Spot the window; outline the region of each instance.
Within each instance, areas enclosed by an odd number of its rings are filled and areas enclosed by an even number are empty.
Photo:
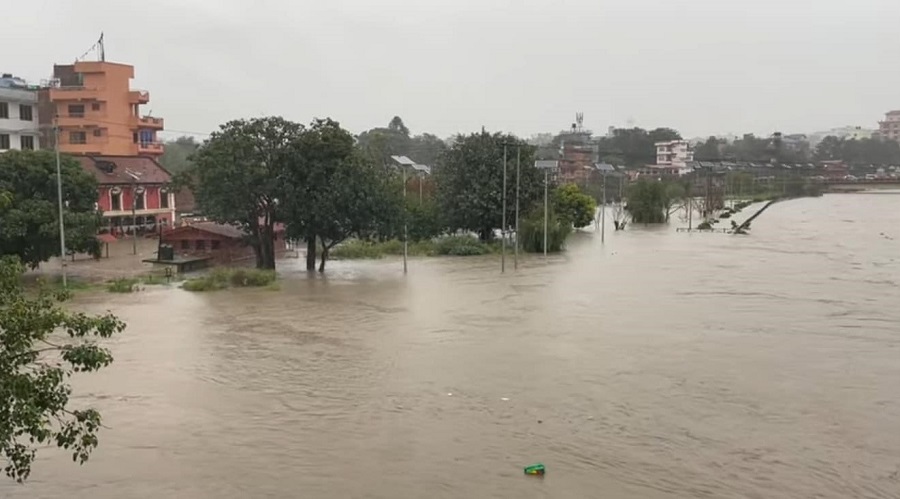
[[[133,134],[133,143],[137,144],[138,142],[138,135],[135,131]]]
[[[134,200],[134,208],[137,210],[141,210],[145,209],[145,200],[146,196],[144,191],[140,191],[135,194]]]
[[[165,190],[161,190],[160,193],[160,208],[169,208],[169,194]]]
[[[180,243],[180,248],[183,250],[189,250],[190,248],[190,242],[187,240],[181,240]]]
[[[211,243],[211,249],[214,250],[219,250],[221,245],[221,242],[218,240],[212,240]]]
[[[34,137],[30,136],[22,135],[20,138],[20,148],[23,150],[34,150]]]
[[[4,102],[0,102],[0,118],[4,119],[8,119],[9,117],[9,110],[8,103]]]
[[[0,134],[0,150],[6,150],[10,149],[10,136],[7,134]]]
[[[206,248],[206,241],[204,240],[196,240],[196,249],[199,250],[205,250]]]
[[[20,105],[19,109],[20,113],[20,120],[27,121],[32,121],[33,117],[32,113],[33,109],[31,105]]]
[[[97,128],[93,130],[93,136],[96,137],[102,137],[103,133],[102,129]]]
[[[111,211],[122,211],[122,197],[121,192],[117,193],[111,193]]]
[[[86,133],[82,131],[74,131],[69,133],[69,144],[87,144]]]
[[[73,117],[84,117],[85,111],[84,105],[79,104],[77,105],[68,105],[68,116]]]
[[[100,111],[101,107],[100,103],[92,103],[91,107],[92,111]]]

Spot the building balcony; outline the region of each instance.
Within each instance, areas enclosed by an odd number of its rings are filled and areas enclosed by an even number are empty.
[[[164,150],[164,144],[161,142],[139,142],[137,145],[138,155],[150,155],[154,156],[163,154]]]
[[[164,130],[164,122],[163,118],[143,116],[144,117],[134,117],[133,120],[134,128],[146,129],[153,130]]]
[[[150,99],[149,96],[149,92],[144,90],[133,90],[129,92],[129,103],[134,104],[148,104]]]
[[[68,101],[101,101],[105,100],[102,95],[102,91],[96,88],[76,87],[57,87],[49,89],[49,98],[51,102]]]

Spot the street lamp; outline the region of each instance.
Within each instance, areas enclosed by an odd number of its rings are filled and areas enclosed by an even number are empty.
[[[607,173],[616,171],[612,165],[604,163],[596,163],[594,166],[596,170],[600,171],[602,173],[603,183],[602,203],[600,215],[601,215],[601,243],[605,243],[605,216],[607,200],[606,198],[607,194]]]
[[[132,198],[132,218],[133,254],[137,256],[137,235],[136,212],[137,196],[141,195],[145,192],[143,186],[137,186],[137,182],[140,180],[141,175],[126,169],[125,172],[132,180],[131,186]]]
[[[55,148],[56,171],[57,183],[59,222],[60,252],[60,256],[62,275],[62,284],[64,289],[67,289],[67,283],[65,233],[63,203],[61,168],[59,141],[59,133],[58,118],[54,120]]]
[[[404,231],[403,238],[404,242],[403,261],[403,271],[405,275],[408,271],[408,229],[406,200],[407,196],[407,169],[419,170],[418,166],[424,170],[429,168],[424,165],[419,165],[409,158],[405,156],[400,156],[394,155],[390,157],[394,163],[402,172],[404,204]]]
[[[551,170],[556,171],[559,165],[557,160],[539,160],[535,162],[535,167],[544,171],[545,180],[544,185],[544,219],[543,242],[543,253],[545,257],[547,256],[548,236],[549,198],[548,194],[549,178],[549,174]]]

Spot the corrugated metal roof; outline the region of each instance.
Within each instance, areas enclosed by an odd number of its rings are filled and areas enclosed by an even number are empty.
[[[539,169],[557,169],[559,165],[558,164],[559,162],[555,160],[536,160],[535,163],[535,167]]]
[[[100,185],[109,184],[130,184],[136,181],[126,172],[132,172],[140,178],[135,183],[142,184],[163,184],[171,182],[171,176],[168,171],[152,158],[146,157],[124,156],[75,156],[81,164],[83,169],[94,176]]]
[[[394,161],[399,165],[404,166],[413,166],[417,163],[405,156],[400,156],[394,155],[390,157]]]

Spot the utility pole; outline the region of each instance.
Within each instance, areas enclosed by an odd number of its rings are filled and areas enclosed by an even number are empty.
[[[516,196],[515,219],[515,240],[514,267],[517,271],[518,267],[519,243],[519,220],[520,198],[520,161],[521,157],[520,152],[520,145],[517,145],[516,181]]]
[[[549,171],[545,169],[545,175],[544,198],[544,219],[543,242],[543,252],[545,258],[547,255],[548,233],[548,193]]]
[[[602,197],[601,218],[601,243],[605,243],[605,219],[606,205],[607,201],[606,198],[607,178],[607,174],[604,170],[603,177],[603,193]]]
[[[57,116],[54,120],[55,146],[56,173],[57,179],[58,208],[59,222],[60,248],[60,256],[62,276],[62,284],[64,289],[67,289],[67,272],[64,218],[62,189],[61,166],[59,144],[60,135]]]
[[[506,223],[507,179],[507,146],[504,142],[503,159],[503,170],[502,215],[502,220],[501,235],[502,239],[501,252],[501,273],[505,272],[505,262],[506,240]]]
[[[132,226],[133,254],[137,256],[137,235],[136,212],[136,201],[138,193],[137,194],[136,178],[132,177]]]
[[[407,193],[407,182],[405,165],[401,165],[402,170],[404,205],[404,230],[403,269],[405,275],[408,271],[408,219],[408,208],[406,203]]]

